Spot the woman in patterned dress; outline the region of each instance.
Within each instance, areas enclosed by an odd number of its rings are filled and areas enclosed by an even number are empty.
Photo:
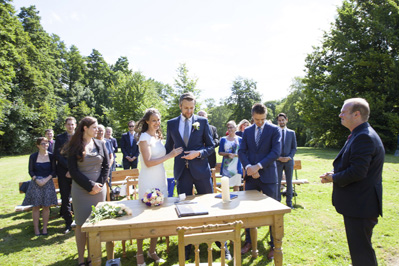
[[[57,198],[54,185],[52,179],[55,175],[55,160],[52,153],[47,150],[49,144],[47,138],[40,137],[35,141],[39,151],[30,155],[29,162],[29,175],[31,176],[32,180],[26,192],[25,198],[22,205],[33,205],[32,214],[35,236],[43,235],[48,235],[47,228],[49,218],[50,206],[57,205]],[[43,229],[41,234],[39,229],[40,207],[42,209]]]

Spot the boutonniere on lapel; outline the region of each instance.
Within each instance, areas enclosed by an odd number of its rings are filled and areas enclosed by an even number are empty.
[[[198,122],[196,122],[192,124],[193,132],[195,130],[199,130],[200,126],[200,123]]]

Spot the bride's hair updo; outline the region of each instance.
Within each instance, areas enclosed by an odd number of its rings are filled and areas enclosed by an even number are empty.
[[[146,110],[144,115],[137,123],[135,127],[136,137],[137,141],[140,137],[140,135],[148,130],[148,125],[147,121],[149,121],[151,116],[154,115],[158,115],[160,118],[161,116],[160,112],[156,109],[154,108],[150,108]],[[163,137],[161,129],[159,127],[156,132],[156,136],[158,139],[162,139]]]

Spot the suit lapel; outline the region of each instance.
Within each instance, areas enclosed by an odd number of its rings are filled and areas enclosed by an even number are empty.
[[[178,116],[176,120],[175,128],[177,133],[178,137],[185,147],[185,144],[183,138],[180,133],[179,129],[181,116]]]

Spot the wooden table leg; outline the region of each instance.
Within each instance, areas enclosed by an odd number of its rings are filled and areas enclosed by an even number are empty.
[[[114,259],[114,242],[112,241],[108,242],[106,242],[107,257],[107,261],[108,260]]]
[[[276,266],[280,266],[283,265],[282,241],[283,235],[284,237],[284,232],[283,215],[274,215],[274,224],[272,227],[272,233],[274,240],[274,262]]]
[[[257,228],[250,228],[250,232],[252,248],[252,256],[253,258],[257,258],[258,254],[257,243]]]
[[[89,253],[92,263],[93,266],[101,266],[101,246],[100,237],[98,232],[89,232],[88,235],[88,241]]]

